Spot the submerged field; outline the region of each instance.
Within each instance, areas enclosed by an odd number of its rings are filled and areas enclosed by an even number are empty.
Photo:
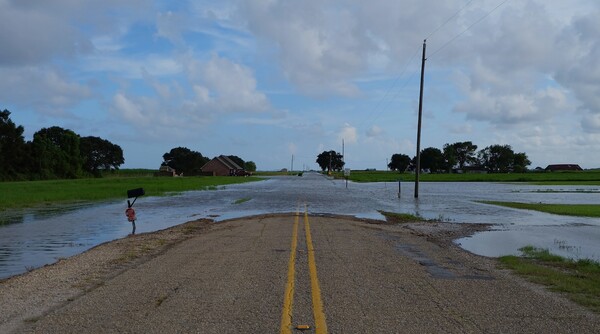
[[[40,181],[6,182],[0,183],[0,211],[10,208],[17,208],[30,207],[54,203],[65,203],[83,201],[94,201],[121,198],[126,198],[126,191],[135,188],[144,188],[147,196],[156,196],[186,191],[197,190],[215,189],[217,186],[261,180],[251,177],[163,177],[141,176],[129,176],[125,174],[118,177],[111,177],[91,179],[59,180]]]
[[[514,173],[502,174],[498,173],[490,174],[478,174],[474,173],[458,174],[420,174],[420,181],[427,182],[523,182],[546,185],[600,185],[600,171],[595,170],[593,171],[567,172],[542,172]],[[388,171],[356,171],[352,170],[350,175],[349,180],[356,182],[397,182],[400,180],[404,182],[410,182],[415,180],[415,175],[411,173],[403,173]],[[335,173],[335,178],[344,178],[343,173]]]

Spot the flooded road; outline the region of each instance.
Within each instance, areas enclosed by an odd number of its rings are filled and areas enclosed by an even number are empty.
[[[283,213],[294,212],[299,204],[307,204],[309,214],[340,214],[375,219],[384,219],[377,210],[416,214],[428,219],[439,219],[452,222],[495,224],[492,231],[480,233],[457,241],[463,248],[481,255],[494,256],[518,253],[517,249],[526,245],[548,248],[554,252],[574,258],[585,257],[600,260],[600,219],[559,216],[530,211],[505,208],[474,202],[482,200],[576,204],[600,204],[600,186],[540,186],[521,184],[475,183],[421,183],[419,200],[413,198],[413,183],[401,183],[401,197],[398,198],[399,183],[349,183],[346,189],[344,180],[332,180],[316,173],[306,173],[301,177],[275,177],[259,182],[227,186],[213,191],[196,191],[165,197],[140,197],[135,205],[137,216],[137,233],[151,232],[199,218],[220,220],[266,213]],[[0,219],[6,225],[0,225],[0,278],[9,277],[84,251],[101,243],[124,237],[131,233],[131,225],[125,218],[126,199],[122,200],[58,208],[2,212]]]

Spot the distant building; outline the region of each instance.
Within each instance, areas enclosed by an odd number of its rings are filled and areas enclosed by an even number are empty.
[[[203,166],[201,169],[203,174],[206,174],[216,176],[228,176],[245,175],[244,169],[238,165],[228,157],[224,155],[219,156],[214,158]]]
[[[548,165],[544,170],[552,172],[557,171],[583,171],[583,170],[579,165],[575,164],[554,164],[552,165]]]
[[[158,172],[154,173],[154,176],[169,176],[173,177],[176,176],[176,170],[166,165],[161,165]]]

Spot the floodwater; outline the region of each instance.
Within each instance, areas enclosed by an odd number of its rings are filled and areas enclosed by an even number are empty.
[[[578,204],[600,204],[600,186],[542,186],[519,184],[479,183],[421,183],[419,200],[413,197],[413,183],[401,183],[401,194],[398,198],[399,183],[348,183],[348,189],[344,180],[332,180],[316,173],[304,173],[303,177],[275,177],[259,182],[227,186],[211,191],[193,191],[166,197],[140,197],[134,206],[137,214],[137,233],[151,232],[200,218],[221,220],[265,213],[289,213],[307,207],[310,214],[340,214],[375,219],[384,219],[377,210],[416,214],[425,218],[464,223],[485,223],[494,225],[492,231],[479,233],[471,237],[457,240],[457,244],[474,253],[486,256],[518,254],[518,248],[528,245],[547,248],[556,253],[570,257],[600,259],[600,219],[562,216],[500,207],[474,202],[481,200]],[[99,244],[127,236],[133,227],[125,218],[126,200],[30,210],[0,212],[0,251],[0,278],[6,278],[82,252]]]

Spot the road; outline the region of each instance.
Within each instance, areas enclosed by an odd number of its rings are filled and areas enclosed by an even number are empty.
[[[599,317],[544,289],[530,284],[496,267],[495,260],[478,257],[454,247],[431,241],[419,233],[398,225],[372,224],[352,218],[333,216],[309,216],[302,202],[298,204],[296,213],[239,219],[216,224],[205,232],[177,244],[157,256],[125,270],[40,316],[25,322],[18,332],[57,333],[299,333],[297,326],[310,326],[304,333],[447,333],[566,332],[589,333],[600,332]]]

